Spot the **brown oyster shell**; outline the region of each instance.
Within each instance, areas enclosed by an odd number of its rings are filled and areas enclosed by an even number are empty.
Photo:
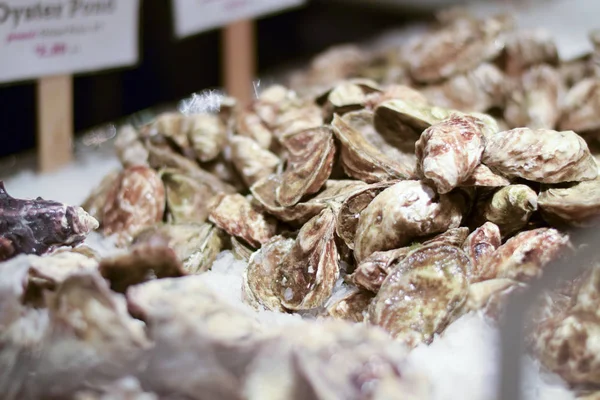
[[[275,236],[264,245],[250,257],[247,268],[244,273],[243,294],[244,301],[256,308],[262,307],[269,310],[278,311],[285,311],[278,296],[278,284],[277,280],[284,257],[291,251],[294,245],[294,240],[285,238],[281,236]]]
[[[488,63],[484,63],[476,68],[461,75],[455,76],[440,84],[426,87],[421,91],[430,103],[442,107],[466,111],[484,112],[494,107],[499,107],[504,105],[507,89],[506,76],[495,66]]]
[[[469,229],[466,227],[460,227],[458,228],[451,228],[446,231],[437,235],[430,239],[423,241],[421,245],[439,244],[443,244],[461,247],[469,234]]]
[[[255,250],[236,238],[237,237],[230,236],[231,246],[231,251],[235,258],[243,261],[248,262],[251,256],[255,251]]]
[[[415,146],[417,159],[417,173],[433,183],[440,194],[446,194],[458,186],[471,176],[480,162],[484,147],[484,139],[479,119],[469,116],[454,115],[438,124],[433,125],[424,131]]]
[[[195,114],[187,116],[189,126],[187,134],[189,139],[190,144],[198,160],[202,162],[207,162],[215,159],[225,147],[227,140],[227,127],[218,115],[206,114]]]
[[[277,201],[283,206],[292,206],[299,202],[303,196],[317,193],[325,183],[331,173],[336,150],[331,129],[327,127],[321,127],[295,133],[284,138],[282,143],[288,153],[287,166],[281,177],[281,182],[276,191]]]
[[[287,109],[281,111],[275,122],[274,134],[280,141],[284,138],[295,133],[310,129],[314,129],[320,127],[324,124],[323,113],[321,108],[311,102],[299,102],[298,104],[294,104]]]
[[[123,170],[112,185],[107,195],[106,202],[102,211],[102,223],[101,228],[104,235],[118,234],[120,242],[129,242],[137,232],[146,227],[162,221],[165,208],[165,191],[164,186],[158,174],[148,167],[136,166]]]
[[[481,226],[474,230],[466,239],[462,246],[463,250],[469,258],[473,269],[471,279],[478,280],[481,274],[481,270],[491,257],[494,252],[501,245],[502,241],[499,227],[491,222],[486,222]]]
[[[599,222],[598,217],[600,214],[600,179],[597,178],[593,180],[581,182],[563,187],[549,188],[543,189],[538,198],[538,204],[544,218],[552,224],[557,224],[563,226],[586,227],[594,226]]]
[[[593,78],[588,78],[577,83],[568,91],[563,101],[562,113],[557,127],[562,130],[572,130],[579,133],[593,132],[600,129],[600,117],[598,111],[600,108],[600,80]]]
[[[99,184],[88,196],[81,206],[86,212],[97,220],[101,225],[103,214],[103,208],[107,202],[109,193],[114,184],[120,177],[121,170],[114,170],[109,173],[103,178]]]
[[[379,182],[383,180],[408,179],[413,173],[410,167],[389,157],[383,153],[366,139],[359,130],[355,129],[346,121],[337,115],[335,115],[332,122],[333,131],[338,139],[341,143],[341,153],[340,155],[341,163],[345,173],[357,179],[370,183]]]
[[[124,293],[131,286],[139,284],[149,280],[153,276],[159,279],[170,277],[180,277],[185,275],[180,261],[174,251],[168,247],[166,242],[155,241],[140,243],[132,247],[128,253],[104,259],[100,263],[99,270],[102,276],[109,281],[112,290],[120,293]]]
[[[564,60],[558,67],[558,71],[565,86],[570,89],[581,81],[586,80],[594,75],[590,54],[570,60]]]
[[[454,246],[434,244],[416,249],[399,263],[382,285],[369,310],[369,322],[382,327],[394,337],[410,347],[414,347],[420,343],[430,343],[436,333],[440,334],[454,318],[468,297],[467,271],[471,269],[468,258],[460,249]]]
[[[124,168],[137,165],[148,165],[148,159],[149,155],[148,151],[139,138],[138,131],[133,127],[128,125],[119,129],[114,145],[116,155]]]
[[[235,131],[238,135],[250,138],[257,143],[264,149],[269,149],[272,143],[273,137],[273,133],[256,113],[251,108],[237,113],[236,114],[236,118]]]
[[[459,206],[453,202],[451,197],[444,195],[439,195],[428,185],[419,181],[401,181],[380,193],[360,214],[355,240],[354,253],[356,261],[360,262],[374,252],[397,248],[407,244],[413,239],[441,232],[461,225],[462,215]]]
[[[451,111],[447,109],[427,104],[417,103],[407,101],[400,99],[393,99],[381,103],[375,108],[374,125],[377,131],[386,136],[402,135],[403,137],[414,138],[415,143],[419,137],[421,132],[432,125],[442,121],[450,116]]]
[[[498,278],[504,278],[524,282],[540,276],[544,266],[564,253],[570,246],[569,237],[552,228],[540,228],[522,232],[511,238],[497,249],[483,266],[480,271],[479,280]]]
[[[249,187],[261,179],[266,177],[274,173],[280,163],[280,159],[274,154],[263,148],[256,142],[250,138],[241,136],[234,136],[229,141],[231,149],[231,160],[236,169],[241,176],[245,184]]]
[[[466,310],[473,311],[479,311],[489,317],[499,319],[505,300],[510,294],[519,289],[526,288],[525,284],[508,279],[499,278],[501,279],[491,279],[479,282],[472,283],[469,287],[469,292],[467,301],[465,305]]]
[[[466,180],[462,182],[461,187],[471,187],[475,186],[486,187],[501,187],[509,185],[510,181],[504,177],[498,175],[491,171],[488,167],[483,164],[479,164],[474,170],[473,172]]]
[[[538,196],[536,192],[527,185],[519,184],[504,186],[488,198],[478,204],[476,214],[479,214],[474,225],[479,225],[487,221],[491,222],[499,227],[502,237],[505,238],[526,227],[532,215],[538,208]]]
[[[193,223],[202,223],[206,221],[209,213],[208,206],[211,199],[219,193],[211,186],[180,171],[173,169],[164,169],[160,173],[166,191],[167,219],[169,222],[178,223],[186,222]]]
[[[506,36],[505,46],[500,61],[503,70],[510,76],[519,76],[533,66],[542,64],[557,65],[559,60],[558,50],[550,32],[543,29],[534,29],[530,30],[519,30],[511,33]]]
[[[398,181],[387,181],[373,184],[360,188],[354,193],[350,195],[343,201],[337,218],[336,233],[350,249],[354,250],[354,243],[356,232],[358,226],[360,213],[367,207],[376,196],[384,190],[394,185]]]
[[[306,223],[300,230],[292,248],[283,259],[277,280],[277,293],[284,307],[294,310],[305,310],[321,307],[331,295],[334,285],[339,276],[338,255],[335,240],[335,227],[336,217],[333,210],[326,208],[319,214]]]
[[[161,113],[153,122],[142,128],[147,131],[146,135],[154,136],[158,135],[167,139],[182,151],[190,148],[190,143],[187,135],[191,125],[191,122],[188,116],[175,112]]]
[[[560,101],[563,97],[563,82],[557,70],[547,65],[541,65],[532,68],[525,72],[520,80],[520,87],[510,93],[507,99],[504,115],[504,119],[510,126],[515,127],[527,126],[532,129],[554,129],[560,116]]]
[[[507,131],[501,132],[488,137],[482,160],[487,166],[503,175],[510,177],[518,177],[536,182],[549,183],[590,180],[598,177],[598,168],[583,138],[571,131],[558,131],[542,129],[517,128]]]
[[[358,265],[353,273],[349,278],[354,284],[372,292],[377,293],[384,281],[393,269],[397,263],[402,261],[413,249],[412,247],[403,247],[398,249],[375,252],[366,258]]]
[[[382,103],[389,100],[398,99],[415,104],[425,105],[429,104],[427,97],[419,91],[409,86],[398,84],[392,84],[383,88],[381,92],[374,92],[367,95],[367,100],[365,106],[369,109],[374,109]]]
[[[304,202],[301,202],[291,207],[284,207],[279,204],[276,199],[276,190],[279,186],[281,181],[281,177],[277,175],[272,175],[261,180],[250,188],[252,195],[259,205],[268,213],[285,222],[302,225],[310,219],[318,214],[329,204],[337,204],[342,202],[346,197],[366,186],[365,182],[345,180],[338,181],[334,180],[328,180],[325,184],[320,193]]]
[[[327,314],[333,318],[347,320],[357,323],[363,322],[367,316],[367,310],[369,305],[374,297],[373,293],[368,292],[355,287],[351,287],[343,291],[342,291],[340,295],[335,295],[329,300],[325,306]]]
[[[473,19],[461,19],[439,30],[430,33],[422,39],[414,46],[410,48],[411,55],[409,62],[411,76],[417,81],[425,83],[436,81],[471,70],[483,62],[494,58],[502,51],[503,47],[502,33],[510,27],[510,21],[503,17],[493,17],[480,21]]]
[[[250,245],[256,248],[265,243],[274,236],[277,228],[277,222],[257,211],[245,197],[239,194],[228,195],[222,194],[215,198],[212,203],[210,209],[209,220],[229,234],[240,238]]]
[[[133,242],[134,245],[140,245],[144,244],[149,246],[166,247],[173,251],[177,259],[182,265],[183,270],[189,273],[198,274],[207,271],[212,265],[218,254],[225,246],[225,236],[220,229],[209,223],[200,224],[188,223],[182,224],[166,224],[154,226],[141,231],[136,237]]]
[[[367,101],[369,93],[376,93],[380,92],[377,84],[372,81],[357,79],[342,82],[333,87],[324,97],[326,100],[323,107],[325,116],[325,122],[330,122],[334,114],[340,115],[340,116],[352,111],[358,110],[364,107]]]

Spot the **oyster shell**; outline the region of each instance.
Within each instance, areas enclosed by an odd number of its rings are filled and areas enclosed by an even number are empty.
[[[495,251],[501,244],[501,236],[499,227],[491,222],[486,222],[481,226],[474,230],[466,239],[462,246],[463,250],[469,258],[473,269],[471,279],[478,280],[482,269]]]
[[[537,182],[548,183],[554,183],[589,180],[596,178],[598,174],[598,168],[583,138],[571,131],[560,132],[552,130],[542,129],[518,128],[498,133],[488,137],[482,160],[487,166],[503,175],[510,177],[518,177]]]
[[[265,244],[251,256],[244,274],[243,293],[244,301],[256,308],[262,307],[274,311],[285,311],[277,294],[279,270],[282,264],[284,258],[292,249],[294,245],[294,240],[285,238],[281,236],[275,236]]]
[[[562,99],[564,90],[562,80],[557,70],[547,65],[541,65],[530,69],[522,75],[520,82],[520,88],[511,92],[507,99],[504,115],[505,120],[510,126],[517,127],[526,126],[532,129],[554,129],[560,116],[560,100]]]
[[[292,206],[299,202],[303,196],[317,193],[325,183],[332,171],[335,152],[335,146],[331,130],[328,126],[295,133],[284,138],[282,144],[288,152],[287,165],[281,177],[281,182],[276,191],[277,201],[283,206]]]
[[[337,235],[341,238],[349,249],[353,250],[356,232],[358,226],[360,214],[373,200],[380,193],[384,190],[394,185],[398,181],[387,181],[358,188],[356,192],[349,195],[342,203],[337,218],[336,231]]]
[[[220,229],[209,223],[200,224],[186,223],[184,224],[166,224],[153,226],[142,231],[136,236],[133,242],[134,246],[144,245],[162,247],[166,247],[172,250],[179,263],[181,263],[183,270],[189,273],[196,274],[207,271],[212,265],[218,254],[225,246],[225,240],[223,232]]]
[[[265,243],[275,235],[277,225],[276,221],[258,212],[246,198],[239,194],[228,195],[222,194],[213,200],[210,210],[209,220],[229,234],[240,238],[250,245],[256,248]]]
[[[358,226],[356,232],[354,251],[355,259],[359,263],[374,252],[392,249],[408,244],[412,239],[437,233],[460,226],[462,215],[459,206],[453,202],[451,197],[447,195],[439,195],[428,185],[419,181],[402,181],[381,192],[360,214]]]
[[[368,292],[355,287],[351,287],[341,292],[341,294],[332,296],[325,306],[327,314],[333,318],[347,320],[358,323],[363,322],[367,315],[367,309],[374,296],[373,293]]]
[[[256,250],[246,245],[236,238],[232,236],[230,238],[232,250],[231,251],[235,258],[243,261],[248,262],[251,256]]]
[[[317,101],[325,99],[323,108],[325,116],[325,122],[330,122],[334,114],[340,115],[363,108],[365,106],[369,93],[380,92],[377,83],[367,80],[355,79],[342,82],[336,85]]]
[[[410,74],[416,81],[425,83],[437,81],[471,70],[483,62],[495,58],[503,49],[503,34],[511,25],[511,21],[504,17],[500,16],[479,21],[475,19],[461,19],[441,29],[428,34],[414,46],[410,48],[411,56],[409,60]]]
[[[366,258],[357,266],[355,270],[349,278],[354,284],[372,292],[377,293],[385,280],[397,263],[401,262],[413,249],[413,247],[402,247],[402,248],[384,251],[375,252]]]
[[[452,112],[447,109],[426,104],[410,102],[400,99],[393,99],[381,103],[375,108],[374,123],[376,130],[387,137],[391,137],[401,135],[408,138],[414,138],[415,143],[422,131],[434,124],[438,123],[449,117]]]
[[[481,127],[481,122],[476,117],[454,115],[438,124],[433,125],[424,131],[415,146],[417,159],[417,173],[432,181],[440,194],[448,193],[470,177],[479,163],[484,149],[484,139]]]
[[[252,139],[263,149],[269,149],[271,146],[273,138],[273,133],[266,125],[257,114],[250,109],[237,113],[236,118],[236,126],[235,130],[238,135]]]
[[[359,130],[355,129],[349,123],[349,119],[345,120],[334,114],[332,125],[335,135],[341,143],[341,150],[340,157],[342,166],[346,174],[369,183],[379,182],[383,180],[403,179],[407,179],[414,173],[409,166],[404,164],[389,157],[367,140]],[[349,118],[356,117],[355,115],[347,118]]]
[[[111,188],[119,178],[120,170],[113,170],[105,176],[97,187],[93,189],[81,206],[81,207],[100,223],[102,223],[102,212],[105,204],[106,204],[108,195]]]
[[[137,165],[148,165],[149,152],[143,144],[139,137],[138,131],[133,127],[128,125],[119,129],[114,146],[116,154],[124,168]]]
[[[168,213],[167,218],[168,222],[179,223],[185,222],[194,223],[202,223],[206,221],[209,213],[208,206],[210,200],[216,196],[218,192],[210,184],[205,184],[202,180],[193,178],[186,174],[174,169],[166,169],[159,172],[165,187],[166,203]]]
[[[600,108],[600,80],[593,78],[589,78],[581,81],[574,85],[567,93],[563,101],[562,113],[557,127],[562,130],[573,130],[579,133],[594,132],[600,129],[600,119],[598,111]]]
[[[571,184],[566,187],[546,188],[542,190],[538,198],[538,204],[544,218],[552,224],[580,227],[590,227],[597,224],[600,213],[600,179],[597,178],[593,180]]]
[[[206,162],[216,159],[226,145],[227,139],[227,127],[218,115],[206,114],[195,114],[187,116],[189,127],[187,133],[191,147],[199,161]]]
[[[474,186],[487,187],[501,187],[509,185],[510,181],[502,176],[498,175],[491,171],[488,167],[483,164],[479,164],[474,170],[472,174],[464,181],[462,182],[461,187],[470,187]]]
[[[471,269],[468,257],[458,247],[441,244],[433,244],[416,249],[400,262],[384,282],[369,310],[369,321],[384,328],[396,339],[411,347],[415,347],[420,343],[431,343],[435,334],[443,331],[460,310],[468,295],[468,286],[467,273]]]
[[[164,186],[158,174],[150,168],[141,166],[135,166],[123,170],[110,188],[107,199],[102,211],[102,223],[101,227],[103,234],[107,236],[117,233],[120,243],[129,242],[136,233],[146,227],[162,221],[165,208],[165,191]]]
[[[191,147],[188,135],[191,125],[191,120],[185,115],[175,112],[167,112],[159,115],[155,120],[145,127],[143,129],[147,130],[147,135],[154,136],[158,135],[167,139],[177,147],[182,152],[184,152]]]
[[[522,232],[511,238],[498,248],[480,270],[479,279],[474,279],[474,281],[498,278],[504,278],[524,282],[540,276],[545,265],[565,253],[570,247],[569,237],[552,228],[540,228]]]
[[[503,238],[510,236],[514,233],[526,227],[532,214],[538,209],[538,197],[536,192],[527,185],[516,184],[506,186],[498,190],[490,197],[477,206],[477,212],[480,217],[476,218],[475,225],[479,225],[485,221],[491,222],[498,226]]]
[[[326,208],[318,215],[314,217],[301,228],[291,249],[283,259],[277,280],[277,293],[283,306],[293,310],[306,310],[321,307],[331,295],[334,285],[339,276],[338,255],[335,240],[335,228],[336,216],[333,210]]]
[[[517,290],[527,288],[525,284],[508,279],[490,279],[484,281],[473,283],[469,286],[469,293],[465,308],[470,311],[479,311],[489,317],[499,319],[504,301],[509,295]]]
[[[69,246],[73,247],[84,241],[88,234],[98,227],[98,221],[87,213],[80,207],[69,206],[55,201],[45,200],[40,197],[32,200],[18,199],[12,197],[5,190],[4,183],[0,180],[0,261],[6,260],[22,253],[41,255],[61,246]]]
[[[269,151],[260,147],[260,145],[250,138],[241,136],[234,136],[229,141],[231,148],[231,159],[233,164],[242,178],[245,184],[249,187],[258,181],[274,173],[281,162],[277,156]]]
[[[455,246],[460,248],[463,244],[469,234],[469,229],[466,227],[460,227],[458,228],[451,228],[446,231],[437,235],[430,239],[423,241],[422,245],[439,244],[443,244]]]
[[[533,66],[543,64],[554,65],[558,64],[559,59],[557,47],[552,37],[551,33],[543,29],[526,30],[516,31],[506,35],[505,47],[501,58],[502,69],[510,76],[519,76]]]

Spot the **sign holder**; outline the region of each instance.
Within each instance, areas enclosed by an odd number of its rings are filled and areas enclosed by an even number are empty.
[[[231,23],[222,29],[222,67],[224,83],[227,94],[237,99],[243,107],[251,102],[253,97],[252,88],[252,83],[255,77],[256,67],[256,51],[255,28],[255,21],[251,19],[247,19]]]
[[[37,150],[38,170],[43,173],[55,171],[73,160],[73,75],[57,75],[40,78],[37,82],[37,119],[38,123],[37,130]]]

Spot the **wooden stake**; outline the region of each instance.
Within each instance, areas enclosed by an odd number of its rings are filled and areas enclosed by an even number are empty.
[[[38,124],[37,128],[38,168],[41,172],[48,172],[53,171],[69,163],[73,156],[73,83],[71,75],[62,75],[42,78],[38,80],[37,89],[37,114]]]
[[[254,99],[253,82],[255,75],[256,62],[255,57],[255,26],[253,20],[243,20],[230,24],[223,29],[223,52],[222,65],[224,80],[224,85],[228,95],[235,97],[242,106],[248,104]]]

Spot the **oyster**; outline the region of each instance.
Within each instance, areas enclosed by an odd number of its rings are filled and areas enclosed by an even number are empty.
[[[167,139],[177,147],[182,152],[184,152],[191,147],[188,135],[191,125],[191,120],[185,115],[175,112],[168,112],[159,115],[155,120],[144,128],[148,131],[145,135],[154,136],[158,135]]]
[[[231,251],[235,258],[243,261],[248,262],[252,254],[254,253],[255,249],[251,248],[236,238],[232,236],[230,237],[231,243],[231,247],[232,247]]]
[[[597,224],[600,213],[600,179],[597,178],[590,181],[586,181],[568,185],[567,187],[545,188],[540,194],[538,198],[538,204],[544,218],[548,221],[553,224],[581,227],[589,227]]]
[[[451,228],[446,231],[437,235],[430,239],[423,241],[421,245],[439,244],[443,244],[461,247],[469,234],[469,229],[466,227],[460,227],[458,228]]]
[[[391,137],[401,135],[402,137],[413,138],[416,143],[422,131],[434,124],[438,123],[449,117],[452,112],[447,109],[427,104],[409,102],[401,99],[393,99],[381,103],[375,108],[374,123],[376,130],[387,137]]]
[[[5,190],[4,183],[0,180],[0,261],[6,260],[22,253],[41,255],[61,246],[69,246],[73,247],[83,242],[89,233],[98,227],[98,221],[88,214],[80,207],[69,206],[55,201],[45,200],[40,197],[34,200],[16,199],[9,195]]]
[[[600,118],[598,112],[600,108],[600,80],[593,78],[589,78],[581,81],[574,85],[567,93],[563,101],[562,113],[558,125],[559,129],[564,130],[573,130],[582,134],[589,132],[592,133],[600,129]]]
[[[487,166],[503,175],[510,177],[518,177],[536,182],[549,183],[590,180],[595,178],[598,174],[598,168],[583,138],[571,131],[560,132],[552,130],[542,129],[517,128],[507,131],[498,133],[488,137],[482,160]]]
[[[382,103],[389,100],[398,99],[414,104],[425,105],[429,104],[427,97],[419,91],[409,86],[397,84],[390,84],[385,87],[379,92],[374,92],[368,95],[367,96],[367,101],[365,106],[369,109],[374,109]]]
[[[326,208],[318,215],[314,217],[301,228],[291,249],[282,260],[277,281],[277,293],[284,307],[294,310],[306,310],[321,307],[331,295],[334,285],[339,276],[338,255],[335,240],[335,227],[336,217],[333,210]]]
[[[500,59],[502,66],[507,75],[514,76],[519,76],[532,67],[541,64],[556,65],[559,61],[558,50],[550,32],[543,29],[535,29],[531,30],[516,31],[507,35],[502,56]]]
[[[483,62],[494,59],[503,49],[503,39],[502,35],[510,26],[512,22],[501,16],[479,21],[473,18],[458,20],[437,31],[428,34],[414,46],[410,48],[411,56],[409,60],[411,76],[417,81],[425,83],[438,81],[471,70]]]
[[[349,278],[354,284],[372,292],[377,293],[383,283],[394,267],[406,257],[413,247],[403,247],[398,249],[375,252],[366,258],[357,266],[355,270]]]
[[[480,120],[474,117],[454,115],[438,124],[433,125],[424,131],[415,146],[417,159],[417,172],[428,180],[432,181],[440,194],[448,193],[471,176],[480,162],[484,147],[483,135]]]
[[[225,238],[223,233],[220,229],[209,223],[200,224],[186,223],[184,224],[168,224],[158,225],[142,230],[135,238],[133,242],[133,246],[148,245],[148,246],[167,247],[173,251],[177,261],[182,265],[183,270],[189,273],[196,274],[207,271],[212,265],[218,254],[225,246]]]
[[[107,198],[110,190],[119,177],[120,170],[113,170],[103,178],[100,183],[88,196],[81,206],[81,207],[100,223],[102,223],[102,211],[107,201]]]
[[[165,191],[164,186],[158,174],[150,168],[141,166],[137,166],[124,169],[110,188],[107,199],[102,211],[102,232],[107,235],[117,234],[121,243],[130,241],[137,232],[146,227],[162,221],[165,208]]]
[[[507,279],[491,279],[479,282],[473,283],[469,286],[469,293],[467,301],[465,305],[466,310],[479,311],[492,318],[499,318],[501,313],[502,308],[504,301],[509,295],[517,290],[526,288],[526,284]]]
[[[523,74],[520,81],[520,88],[511,92],[507,99],[504,117],[507,123],[511,126],[515,127],[526,126],[532,129],[552,129],[555,127],[560,115],[560,100],[563,96],[563,83],[557,70],[547,65],[542,65],[532,68]]]
[[[321,108],[311,102],[299,102],[298,104],[294,104],[288,109],[282,110],[280,114],[277,117],[274,129],[274,134],[280,142],[286,137],[305,130],[320,128],[324,124],[323,113]]]
[[[342,166],[346,174],[360,180],[370,183],[378,182],[383,180],[404,179],[408,179],[413,173],[410,167],[386,155],[366,139],[360,131],[353,128],[349,123],[348,119],[345,120],[334,114],[332,125],[335,135],[341,143],[341,152],[340,157]]]
[[[337,235],[341,238],[348,247],[353,250],[356,232],[358,226],[360,214],[373,200],[380,193],[384,190],[394,185],[398,181],[386,181],[388,182],[377,183],[359,188],[356,192],[351,194],[343,201],[337,218],[336,231]]]
[[[127,125],[119,129],[119,131],[114,144],[116,154],[121,163],[125,168],[137,165],[148,165],[149,152],[141,141],[137,130],[131,126]]]
[[[473,172],[466,180],[462,182],[461,187],[470,187],[474,186],[487,187],[501,187],[509,185],[510,181],[502,176],[498,175],[491,171],[488,167],[483,164],[479,164],[474,170]]]
[[[232,162],[244,181],[248,188],[261,179],[273,174],[280,163],[280,159],[274,154],[267,150],[262,148],[253,140],[247,137],[239,136],[233,136],[230,140]]]
[[[506,77],[498,68],[491,64],[484,63],[476,68],[461,75],[455,76],[440,84],[426,87],[421,91],[430,103],[442,107],[466,111],[484,112],[494,107],[504,106],[507,90],[507,84]]]
[[[467,275],[471,268],[468,257],[458,247],[441,244],[433,244],[415,250],[399,263],[384,282],[369,309],[369,322],[382,327],[398,340],[410,347],[415,347],[420,343],[430,343],[436,333],[440,334],[457,315],[468,296],[468,284]]]
[[[199,161],[206,162],[216,159],[226,145],[227,139],[227,130],[226,126],[218,115],[206,114],[194,114],[187,116],[189,127],[187,133],[191,147]]]
[[[90,389],[79,391],[73,396],[73,400],[105,400],[109,399],[116,400],[159,400],[159,396],[157,394],[144,391],[141,386],[140,382],[133,376],[128,376],[106,385],[99,389]]]
[[[500,230],[498,226],[491,222],[486,222],[481,226],[474,230],[466,239],[462,246],[463,250],[469,258],[473,269],[471,279],[479,280],[478,277],[480,276],[481,270],[491,257],[494,252],[501,244],[501,239]]]
[[[330,128],[323,127],[295,133],[284,138],[282,143],[288,153],[287,166],[281,177],[281,182],[276,191],[277,201],[283,206],[292,206],[299,202],[303,196],[317,193],[325,183],[332,171],[335,152],[335,147],[332,133]]]
[[[373,294],[355,287],[350,287],[350,288],[332,296],[325,306],[328,315],[334,318],[347,320],[358,323],[364,321],[367,315],[367,309],[374,296]]]
[[[355,259],[359,263],[374,252],[397,248],[407,244],[413,239],[441,232],[461,225],[462,215],[459,206],[453,202],[451,197],[447,195],[439,195],[428,185],[419,181],[402,181],[381,192],[360,214],[356,235],[354,250]]]
[[[167,212],[167,221],[177,223],[187,222],[192,223],[202,223],[206,221],[209,213],[208,207],[209,201],[217,195],[217,191],[210,185],[199,179],[195,179],[188,175],[177,170],[171,169],[164,169],[160,173],[165,189]]]
[[[258,212],[245,197],[239,194],[229,195],[222,194],[215,198],[210,208],[209,220],[229,234],[240,238],[250,245],[256,248],[265,243],[275,235],[277,226],[276,221]]]
[[[263,307],[270,310],[279,311],[285,311],[278,296],[277,290],[278,284],[277,280],[284,257],[291,251],[294,245],[294,240],[285,238],[280,236],[276,236],[272,238],[250,257],[247,268],[244,273],[243,296],[245,301],[256,308]]]
[[[479,277],[476,281],[497,278],[504,278],[524,282],[539,277],[542,273],[543,267],[551,261],[564,254],[570,247],[570,242],[567,236],[552,228],[540,228],[522,232],[511,238],[498,248],[490,257],[480,270]]]
[[[526,227],[532,214],[538,209],[538,197],[536,192],[527,185],[516,184],[506,186],[498,190],[486,200],[482,201],[477,208],[478,218],[475,219],[475,225],[479,225],[487,221],[494,223],[500,230],[502,237],[507,237],[520,230]]]
[[[368,80],[355,79],[342,82],[335,86],[322,97],[325,99],[323,108],[325,116],[325,122],[330,122],[334,114],[343,115],[348,112],[357,110],[363,108],[367,101],[369,93],[379,93],[380,91],[376,83]]]
[[[236,118],[236,126],[235,131],[240,136],[247,137],[255,141],[262,149],[269,149],[272,143],[273,137],[273,133],[266,125],[257,114],[250,109],[237,113]]]

